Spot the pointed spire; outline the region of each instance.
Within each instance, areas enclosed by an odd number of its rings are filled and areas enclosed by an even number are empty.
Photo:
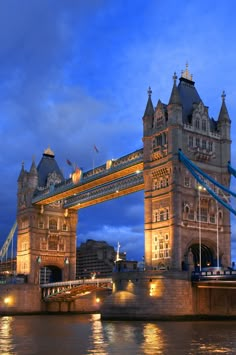
[[[193,79],[193,75],[189,73],[188,66],[188,62],[186,62],[186,67],[184,71],[182,69],[181,73],[181,77],[190,81],[194,81],[191,79]]]
[[[154,110],[153,105],[151,98],[152,91],[150,87],[149,87],[147,92],[148,94],[148,99],[146,107],[144,114],[144,116],[152,116],[154,114]]]
[[[171,94],[169,101],[169,104],[172,104],[181,105],[181,101],[180,97],[176,83],[177,78],[176,71],[173,76],[173,80],[174,82]]]
[[[24,166],[24,162],[22,162],[22,165],[20,173],[17,181],[19,181],[23,179],[25,173]]]
[[[226,97],[225,91],[223,91],[221,96],[222,98],[222,103],[218,119],[219,122],[230,122],[230,120],[228,112],[225,101],[225,97]]]
[[[33,175],[38,175],[36,166],[35,162],[35,158],[33,156],[32,160],[32,164],[30,170],[30,174]]]

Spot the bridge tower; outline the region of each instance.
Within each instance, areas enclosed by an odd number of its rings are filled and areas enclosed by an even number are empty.
[[[143,118],[144,171],[145,215],[145,259],[147,268],[154,269],[166,268],[174,270],[186,269],[191,264],[196,267],[215,266],[229,266],[231,262],[231,247],[230,212],[220,205],[205,191],[201,190],[189,171],[178,159],[178,153],[179,149],[202,170],[223,185],[229,187],[230,183],[230,177],[227,167],[230,156],[231,141],[230,137],[231,123],[226,106],[224,91],[218,119],[214,119],[209,116],[208,107],[204,104],[197,91],[193,80],[186,64],[186,70],[182,71],[178,85],[176,73],[173,77],[173,86],[168,104],[164,104],[159,100],[156,107],[153,106],[150,87],[148,93],[148,99]]]
[[[29,173],[26,171],[23,164],[18,180],[17,222],[18,224],[17,249],[17,273],[27,275],[29,283],[45,283],[51,281],[65,281],[75,279],[76,261],[76,238],[77,212],[72,210],[69,211],[63,208],[61,200],[44,206],[32,205],[32,198],[38,192],[49,191],[54,188],[54,184],[65,181],[63,175],[55,159],[54,154],[50,148],[45,150],[37,168],[33,160]]]

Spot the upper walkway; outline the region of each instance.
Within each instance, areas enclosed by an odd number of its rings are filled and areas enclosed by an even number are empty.
[[[80,209],[95,204],[141,190],[144,188],[143,175],[143,149],[141,149],[115,160],[109,160],[107,163],[81,174],[80,180],[76,183],[73,182],[71,178],[65,181],[40,191],[33,197],[32,202],[34,204],[44,205],[63,200],[64,208]]]

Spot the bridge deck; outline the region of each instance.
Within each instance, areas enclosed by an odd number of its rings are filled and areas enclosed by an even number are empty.
[[[78,209],[114,198],[138,191],[143,189],[143,148],[132,153],[113,161],[108,165],[106,164],[84,173],[82,177],[78,183],[73,183],[72,179],[67,180],[50,188],[47,188],[35,195],[32,200],[33,204],[46,205],[57,201],[64,200],[64,207],[69,208]]]

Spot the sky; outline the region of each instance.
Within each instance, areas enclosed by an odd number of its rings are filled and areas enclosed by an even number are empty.
[[[0,157],[1,170],[0,175],[1,190],[0,201],[0,246],[4,242],[16,218],[16,201],[17,181],[22,163],[28,171],[34,158],[37,165],[45,149],[49,147],[54,151],[56,159],[65,176],[69,177],[71,170],[67,164],[66,158],[75,163],[85,171],[91,169],[95,158],[95,165],[100,165],[112,158],[118,158],[142,147],[142,118],[146,107],[148,86],[152,88],[152,99],[155,106],[159,100],[168,103],[173,83],[173,72],[179,77],[187,62],[198,92],[204,104],[209,107],[209,115],[217,120],[222,101],[221,94],[225,90],[227,108],[232,121],[232,156],[231,163],[235,168],[236,132],[235,122],[236,110],[236,23],[235,18],[236,0],[147,0],[8,0],[0,2]],[[104,240],[116,248],[119,241],[122,251],[126,251],[128,259],[141,260],[144,253],[144,210],[143,191],[81,210],[79,214],[77,245],[89,239]],[[236,261],[236,222],[232,216],[232,258]],[[94,158],[94,143],[99,151]]]

